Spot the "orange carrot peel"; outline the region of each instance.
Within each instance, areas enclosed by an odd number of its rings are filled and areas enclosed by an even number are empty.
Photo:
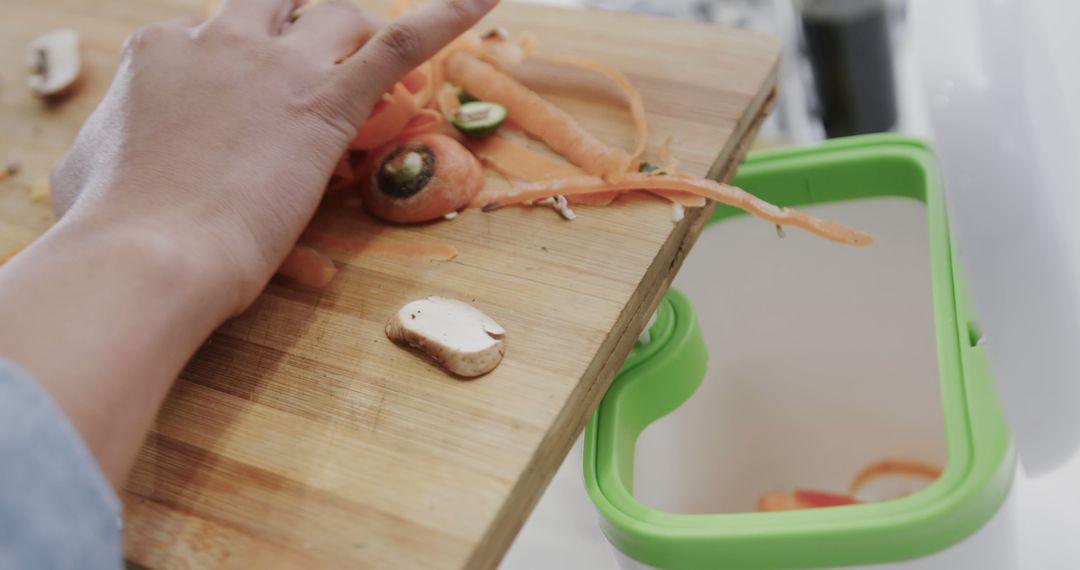
[[[278,269],[277,274],[291,279],[302,285],[314,287],[323,287],[330,283],[338,271],[332,260],[327,256],[310,247],[299,245],[293,248]]]
[[[458,51],[451,54],[446,61],[446,72],[449,79],[479,99],[500,103],[508,109],[510,119],[546,144],[554,151],[594,176],[600,176],[612,181],[617,181],[626,173],[633,159],[625,150],[608,146],[586,130],[570,115],[490,64],[468,53]]]
[[[941,476],[942,469],[937,466],[917,461],[897,459],[888,459],[869,465],[858,474],[849,487],[849,493],[855,496],[866,484],[875,479],[886,476],[903,475],[934,480]]]
[[[631,113],[635,134],[635,145],[630,155],[631,162],[639,158],[646,148],[648,135],[647,122],[642,99],[639,93],[624,74],[620,70],[584,58],[565,56],[535,55],[535,59],[548,62],[575,67],[599,74],[613,81],[619,88],[627,100]]]
[[[519,184],[501,194],[491,203],[484,205],[487,210],[509,205],[538,200],[558,195],[569,196],[611,191],[624,192],[634,190],[671,190],[690,193],[741,209],[757,217],[777,225],[797,227],[830,240],[850,245],[863,246],[873,243],[872,237],[865,233],[794,210],[773,205],[739,188],[705,179],[692,179],[667,175],[655,175],[643,173],[628,173],[617,182],[609,182],[597,177],[583,177],[570,179]]]

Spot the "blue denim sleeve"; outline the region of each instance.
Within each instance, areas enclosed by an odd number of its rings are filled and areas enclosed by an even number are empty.
[[[80,436],[48,396],[24,371],[0,358],[0,569],[113,569],[121,567],[121,514],[119,501]]]

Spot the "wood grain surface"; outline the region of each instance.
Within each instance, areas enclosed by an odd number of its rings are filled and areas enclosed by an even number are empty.
[[[452,262],[400,257],[359,249],[326,248],[341,270],[326,290],[307,289],[276,278],[250,311],[223,326],[200,350],[174,387],[124,494],[126,555],[133,565],[155,568],[489,568],[496,565],[602,395],[707,218],[708,209],[693,210],[675,225],[668,204],[641,199],[605,208],[579,207],[577,221],[567,222],[548,209],[505,208],[488,214],[470,210],[451,222],[402,229],[373,223],[347,194],[328,201],[315,224],[320,230],[358,241],[451,244],[461,252]],[[622,68],[641,92],[649,115],[651,157],[668,134],[676,137],[672,152],[690,174],[729,177],[772,99],[779,51],[774,39],[746,32],[644,17],[506,3],[487,22],[536,33],[543,53],[583,55]],[[0,162],[19,161],[21,173],[0,183],[0,255],[31,240],[53,222],[47,205],[30,200],[31,187],[43,180],[107,87],[124,37],[135,27],[156,20],[199,12],[199,0],[2,0],[5,16],[0,22]],[[508,352],[494,373],[472,382],[451,378],[430,363],[388,341],[382,332],[386,319],[403,303],[433,293],[472,302],[508,329]],[[85,76],[78,94],[59,105],[44,106],[25,89],[24,47],[34,36],[64,26],[82,32]],[[539,67],[521,73],[605,140],[629,146],[632,132],[617,92],[578,73]]]

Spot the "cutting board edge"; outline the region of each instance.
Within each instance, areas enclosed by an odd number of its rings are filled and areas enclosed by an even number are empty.
[[[715,203],[711,202],[705,207],[691,210],[682,224],[684,231],[672,232],[680,237],[667,241],[664,249],[675,247],[676,251],[667,271],[646,273],[662,276],[656,283],[643,283],[631,298],[608,338],[586,372],[586,377],[598,367],[592,375],[598,379],[589,387],[583,382],[578,386],[585,389],[584,397],[571,396],[567,402],[584,402],[575,409],[564,407],[558,417],[571,417],[573,429],[568,431],[559,420],[553,423],[509,496],[519,498],[518,505],[512,500],[504,504],[465,565],[468,570],[479,570],[496,568],[546,489],[605,393],[650,317],[658,306],[678,271],[715,209]],[[777,96],[776,65],[770,83],[754,101],[754,110],[746,114],[747,120],[743,121],[728,145],[715,163],[709,177],[724,182],[730,180],[750,149],[758,131],[775,104]],[[634,303],[635,299],[652,290],[652,297],[644,302]],[[663,250],[656,260],[666,259]],[[549,459],[552,465],[539,465]],[[534,477],[541,477],[538,485]],[[721,158],[728,153],[728,160]]]

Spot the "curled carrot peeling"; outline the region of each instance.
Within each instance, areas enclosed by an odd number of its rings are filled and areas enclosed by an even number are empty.
[[[649,189],[649,193],[668,200],[673,203],[686,207],[703,207],[706,203],[706,198],[700,195],[689,192],[679,190],[657,189]]]
[[[468,148],[489,167],[510,179],[526,181],[536,181],[555,180],[583,176],[584,174],[580,169],[568,163],[535,151],[522,144],[498,135],[467,142]]]
[[[854,496],[869,482],[880,477],[895,475],[904,475],[934,480],[940,476],[942,471],[940,467],[918,461],[898,459],[888,459],[869,465],[858,474],[849,487],[849,493]]]
[[[457,95],[448,87],[443,87],[436,95],[436,102],[438,109],[447,120],[451,120],[455,112],[460,106],[460,101]]]
[[[674,140],[674,136],[668,135],[661,146],[659,152],[659,157],[664,171],[670,174],[674,174],[678,173],[679,162],[671,153],[671,147]]]
[[[918,461],[899,459],[888,459],[871,464],[860,471],[851,484],[847,494],[839,494],[816,490],[796,489],[794,493],[769,493],[761,495],[758,500],[757,510],[763,512],[784,511],[839,506],[859,504],[861,502],[855,496],[861,488],[872,480],[880,477],[901,475],[934,480],[940,476],[942,469],[936,466]]]
[[[512,120],[530,134],[538,138],[556,152],[594,176],[600,176],[613,181],[620,179],[627,172],[632,160],[625,150],[608,146],[586,130],[570,115],[509,76],[471,54],[459,51],[452,54],[446,60],[447,78],[481,100],[497,102],[506,107]]]
[[[519,34],[515,40],[503,36],[500,30],[496,29],[483,36],[479,49],[472,52],[476,56],[483,60],[501,67],[507,67],[520,64],[533,55],[536,45],[536,37],[528,33]]]
[[[291,279],[302,285],[314,287],[323,287],[330,283],[338,271],[332,260],[327,256],[308,246],[298,245],[293,248],[278,269],[277,274]]]
[[[579,194],[566,197],[569,204],[574,205],[601,206],[606,206],[611,204],[619,197],[620,193],[616,191],[610,191],[608,192],[600,192],[588,194]]]
[[[437,111],[430,109],[422,109],[413,117],[403,130],[399,133],[398,138],[404,139],[437,132],[445,122],[443,115]]]
[[[691,179],[683,177],[637,173],[628,173],[617,182],[609,182],[597,177],[585,177],[553,181],[522,183],[501,194],[494,203],[484,205],[485,209],[538,200],[557,195],[567,196],[609,191],[654,190],[673,190],[687,192],[739,208],[757,217],[774,224],[797,227],[830,240],[850,245],[863,246],[871,244],[873,240],[869,234],[835,223],[819,219],[804,213],[771,204],[736,187],[705,179]]]
[[[355,150],[369,150],[383,146],[399,136],[402,131],[419,111],[415,97],[403,83],[397,83],[391,93],[376,104],[368,118],[359,130],[357,136],[349,147]]]
[[[626,98],[630,109],[635,132],[635,146],[630,155],[630,161],[636,160],[644,151],[647,144],[648,134],[647,122],[642,99],[639,93],[623,73],[618,69],[583,58],[568,56],[536,55],[532,58],[542,61],[580,68],[606,77],[615,83]],[[670,139],[666,144],[670,144]]]

